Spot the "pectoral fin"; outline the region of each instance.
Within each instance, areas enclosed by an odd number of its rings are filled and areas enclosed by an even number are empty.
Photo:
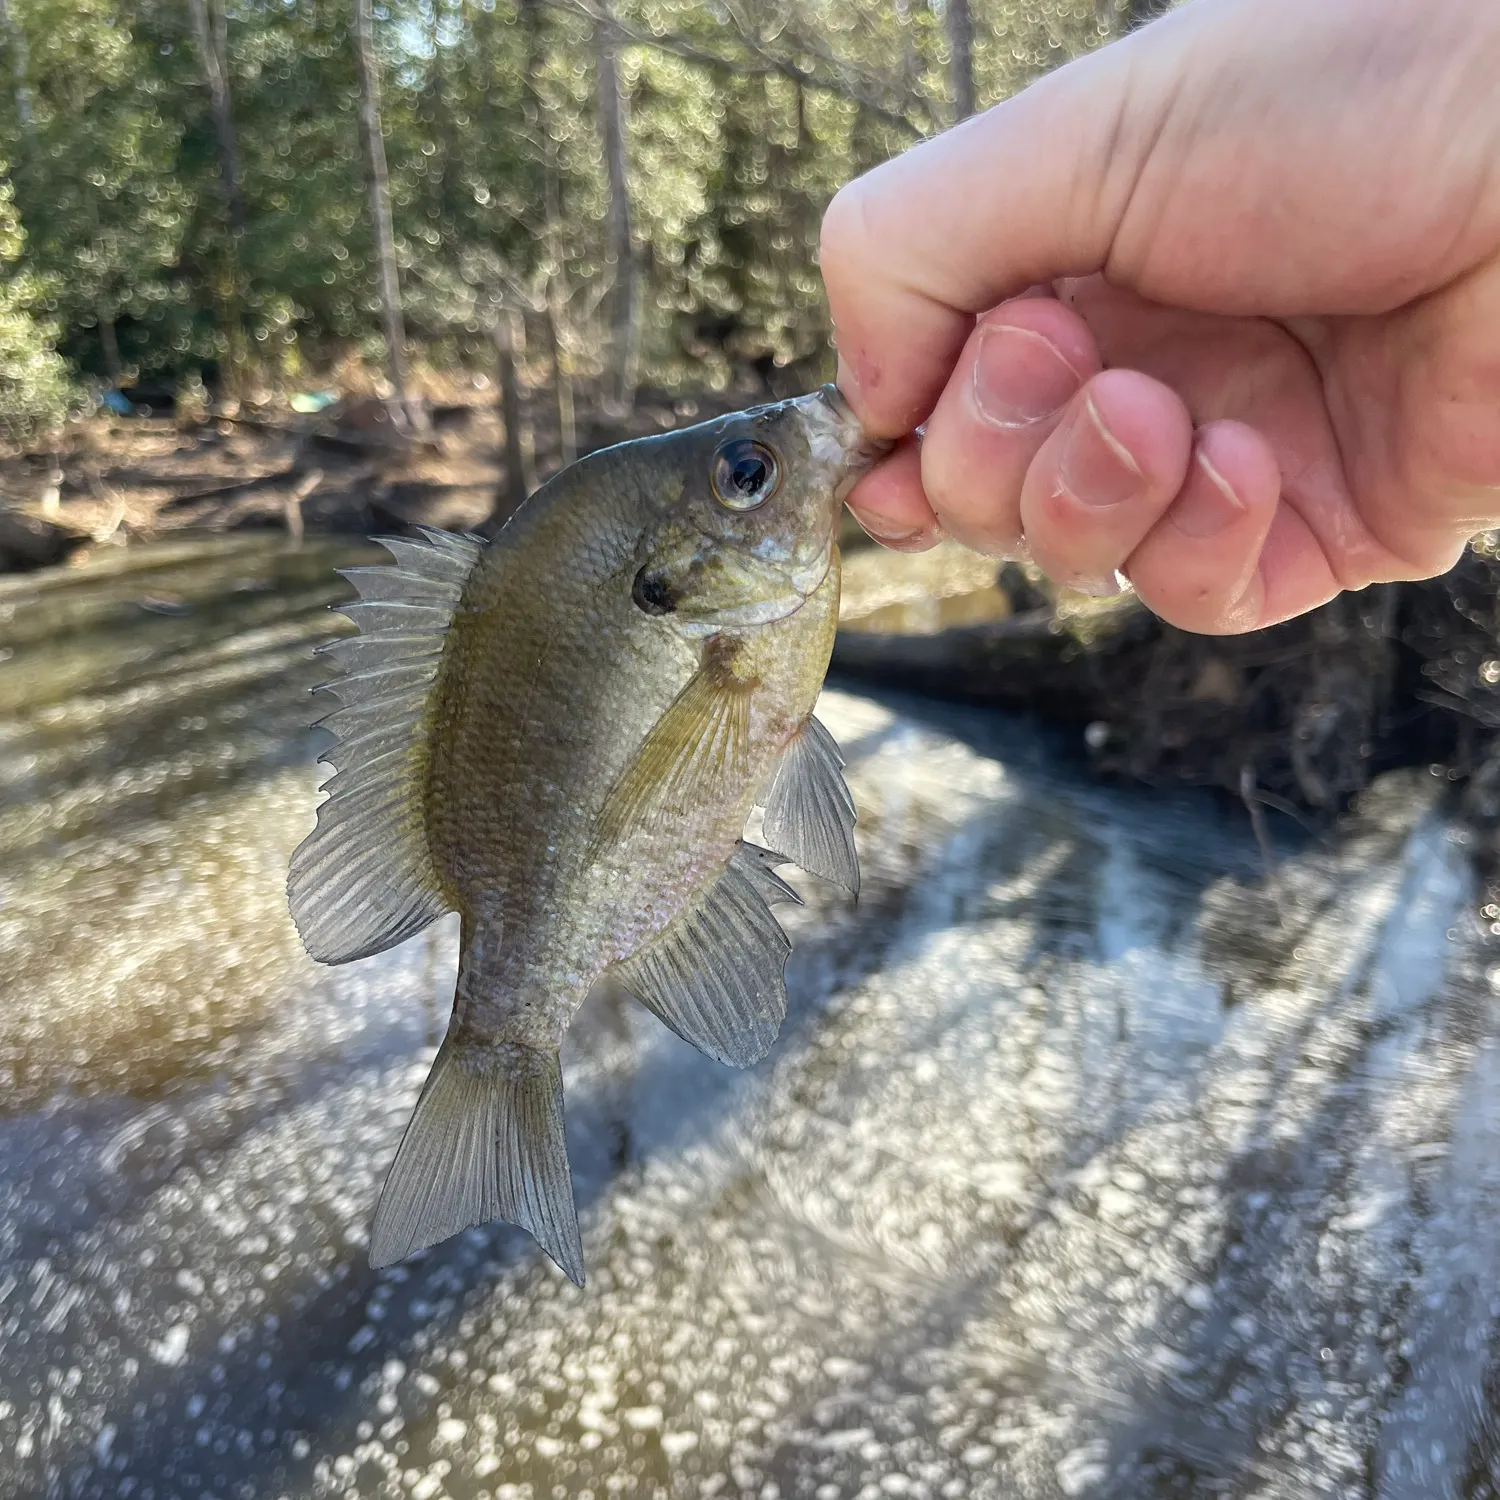
[[[811,714],[785,750],[765,801],[764,836],[769,844],[804,869],[858,894],[860,870],[852,831],[856,820],[855,804],[842,775],[843,759],[832,736]]]
[[[593,852],[620,840],[635,828],[655,826],[696,806],[713,805],[737,794],[749,773],[750,698],[755,682],[734,673],[735,643],[714,641],[705,650],[701,665],[641,744],[638,754],[619,777],[598,817],[591,842]]]
[[[771,869],[781,856],[742,842],[724,873],[650,945],[618,966],[615,973],[621,983],[669,1027],[715,1060],[743,1068],[761,1059],[771,1045],[787,1012],[783,970],[791,945],[766,903],[770,900],[799,898]]]

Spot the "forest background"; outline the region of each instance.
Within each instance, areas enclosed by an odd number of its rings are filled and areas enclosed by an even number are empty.
[[[153,539],[172,529],[398,530],[421,523],[460,529],[498,525],[543,474],[599,443],[812,386],[830,373],[827,316],[815,257],[822,210],[841,185],[884,159],[1148,19],[1165,0],[0,0],[0,570],[86,562],[92,548]],[[1492,862],[1500,931],[1500,533],[1489,533],[1445,579],[1374,587],[1263,633],[1217,641],[1172,631],[1131,598],[1079,608],[1032,573],[1002,572],[948,544],[925,563],[872,551],[866,615],[856,621],[851,580],[834,663],[848,674],[1028,711],[1084,732],[1096,765],[1137,781],[1215,785],[1245,802],[1323,824],[1387,766],[1424,764],[1453,782]],[[119,418],[57,425],[107,398]],[[445,386],[465,430],[440,433]]]
[[[867,168],[1145,18],[1144,0],[372,0],[0,0],[0,438],[22,442],[105,389],[134,385],[252,399],[321,379],[350,356],[386,371],[399,403],[412,361],[435,368],[494,365],[496,347],[529,350],[528,371],[554,394],[559,447],[571,452],[576,396],[627,408],[641,379],[672,389],[724,387],[738,369],[805,387],[826,369],[828,328],[815,257],[820,214],[837,187]]]

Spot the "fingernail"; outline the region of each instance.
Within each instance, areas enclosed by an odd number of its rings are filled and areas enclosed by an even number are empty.
[[[1082,412],[1073,423],[1067,438],[1060,466],[1059,479],[1064,490],[1082,504],[1099,508],[1114,506],[1135,497],[1142,489],[1143,473],[1127,449],[1104,423],[1093,400],[1091,396],[1085,400]]]
[[[975,405],[982,419],[995,426],[1017,428],[1033,425],[1056,413],[1078,391],[1084,379],[1050,340],[1030,330],[1005,324],[991,324],[983,328],[974,366],[972,390]]]
[[[1117,573],[1107,578],[1085,579],[1076,579],[1069,581],[1067,587],[1075,593],[1097,598],[1113,598],[1127,591],[1131,587],[1122,574]]]
[[[859,513],[855,517],[862,529],[874,539],[888,545],[898,545],[911,542],[926,535],[928,528],[923,526],[912,527],[883,517]]]
[[[1203,451],[1199,448],[1194,454],[1195,472],[1179,497],[1170,508],[1168,515],[1175,528],[1185,536],[1199,540],[1211,538],[1229,527],[1245,513],[1246,507]]]

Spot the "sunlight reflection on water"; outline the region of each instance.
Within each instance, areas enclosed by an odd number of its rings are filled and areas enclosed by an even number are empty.
[[[1054,741],[982,713],[829,692],[821,710],[849,756],[866,879],[857,907],[802,879],[786,1032],[766,1062],[742,1075],[705,1061],[639,1010],[603,996],[584,1013],[568,1053],[569,1130],[591,1280],[576,1292],[512,1230],[477,1229],[403,1267],[373,1274],[362,1255],[373,1196],[447,1016],[457,946],[451,919],[392,953],[334,971],[301,954],[281,895],[287,856],[313,819],[312,644],[333,629],[334,551],[250,539],[129,554],[112,569],[0,584],[0,912],[0,1493],[145,1496],[367,1494],[474,1497],[688,1494],[1053,1497],[1479,1495],[1494,1457],[1491,1336],[1500,1302],[1500,1088],[1490,986],[1465,855],[1419,777],[1389,777],[1330,845],[1285,842],[1279,922],[1248,829],[1207,799],[1112,792],[1089,782]]]

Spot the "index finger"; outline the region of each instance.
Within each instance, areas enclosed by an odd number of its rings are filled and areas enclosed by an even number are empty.
[[[878,167],[839,191],[825,214],[820,261],[840,359],[839,384],[872,435],[894,438],[912,430],[931,413],[978,314],[1034,284],[1099,270],[1105,263],[1134,175],[1119,131],[1131,45],[1128,40],[1071,64],[996,107]]]

